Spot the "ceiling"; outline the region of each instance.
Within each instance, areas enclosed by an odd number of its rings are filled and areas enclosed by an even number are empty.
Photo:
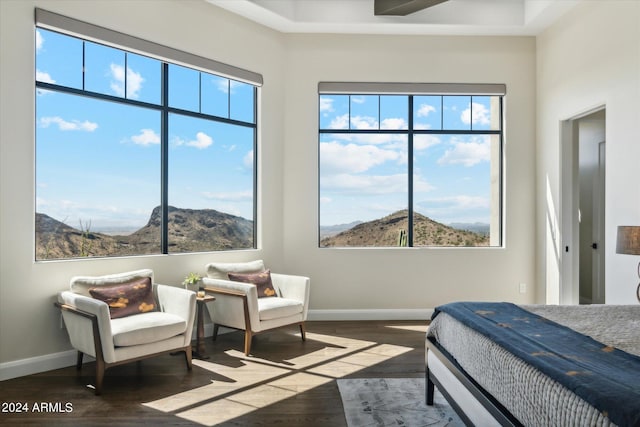
[[[543,30],[582,0],[450,0],[405,16],[374,16],[374,0],[204,0],[209,3],[218,6],[256,22],[284,33],[340,33],[363,34],[417,34],[440,35],[535,35]]]

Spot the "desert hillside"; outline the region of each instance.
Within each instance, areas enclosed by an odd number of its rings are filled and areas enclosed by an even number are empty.
[[[36,213],[36,259],[54,259],[93,256],[121,256],[160,253],[160,208],[156,207],[152,212],[148,224],[129,235],[112,235],[91,231],[91,222],[83,223],[79,228],[75,228],[41,213]],[[253,221],[210,209],[197,210],[176,208],[170,206],[168,210],[169,218],[168,224],[169,252],[174,253],[253,248]]]
[[[364,247],[387,246],[399,246],[399,236],[402,229],[405,233],[408,228],[408,210],[401,210],[383,218],[359,224],[334,236],[323,238],[320,243],[320,247]],[[489,246],[489,237],[485,234],[454,228],[434,221],[420,214],[414,213],[414,246]]]

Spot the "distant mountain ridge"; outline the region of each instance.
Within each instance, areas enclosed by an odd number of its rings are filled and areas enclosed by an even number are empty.
[[[350,229],[362,223],[362,221],[355,221],[350,223],[344,224],[339,224],[328,226],[320,226],[320,239],[333,236],[342,232]]]
[[[53,259],[94,256],[122,256],[160,253],[161,207],[154,208],[146,225],[131,234],[125,235],[113,235],[92,231],[89,223],[80,225],[84,230],[74,228],[43,213],[36,213],[36,259]],[[211,209],[184,209],[168,206],[168,218],[169,253],[176,253],[253,248],[253,221]]]
[[[349,229],[332,236],[321,239],[320,247],[373,247],[398,246],[399,231],[408,229],[408,210],[401,210],[380,219],[361,223]],[[457,229],[434,221],[429,218],[418,213],[414,213],[414,246],[489,246],[489,234]]]

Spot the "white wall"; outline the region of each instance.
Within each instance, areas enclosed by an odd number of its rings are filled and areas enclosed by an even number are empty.
[[[563,247],[561,230],[553,225],[561,219],[560,125],[562,121],[570,119],[601,106],[606,106],[606,262],[606,302],[613,304],[635,303],[635,290],[638,280],[636,272],[638,257],[615,254],[616,226],[621,225],[640,225],[640,180],[637,175],[640,164],[640,13],[640,2],[617,0],[613,1],[585,1],[537,38],[537,204],[537,276],[544,281],[539,289],[538,301],[557,301],[563,252],[557,250]]]
[[[284,57],[283,40],[281,35],[211,6],[202,0],[156,1],[135,0],[126,2],[98,1],[57,1],[1,0],[0,5],[0,186],[0,364],[70,350],[65,331],[61,330],[58,311],[53,305],[55,294],[68,286],[70,277],[79,274],[103,274],[147,267],[152,268],[158,283],[179,284],[188,271],[204,272],[204,265],[211,260],[232,261],[262,258],[277,269],[281,264],[282,205],[280,201],[282,190],[281,156],[283,145],[282,105],[284,101],[283,68]],[[261,198],[260,223],[269,225],[261,228],[260,238],[262,250],[215,254],[160,256],[34,263],[34,25],[34,7],[38,7],[243,68],[262,73],[265,81],[261,98],[266,101],[260,119],[262,123],[260,154],[263,166],[260,170]],[[99,161],[89,157],[86,161]]]
[[[202,0],[149,2],[142,0],[127,1],[125,9],[114,1],[4,0],[0,2],[0,151],[0,237],[0,368],[30,358],[70,350],[65,332],[59,328],[59,316],[52,304],[56,292],[66,287],[70,277],[77,274],[100,274],[144,267],[154,268],[157,282],[178,284],[188,271],[200,271],[210,259],[230,261],[264,258],[273,270],[308,275],[312,278],[311,310],[362,310],[373,316],[376,310],[416,310],[426,313],[434,306],[454,300],[505,300],[528,303],[535,301],[535,39],[528,37],[465,37],[282,35],[213,7]],[[265,85],[262,89],[260,159],[260,250],[218,254],[163,256],[33,263],[34,155],[34,53],[33,10],[35,6],[264,74]],[[479,249],[319,249],[317,238],[318,210],[318,115],[317,82],[322,81],[362,81],[506,83],[507,87],[506,110],[506,145],[505,248]],[[517,284],[528,283],[528,292],[520,295]]]
[[[533,302],[535,278],[534,272],[535,212],[534,202],[535,144],[535,39],[523,37],[443,37],[334,35],[293,35],[288,38],[286,75],[285,138],[284,262],[298,273],[309,274],[312,278],[311,304],[313,309],[417,309],[427,309],[454,300],[506,300],[520,302]],[[318,213],[318,103],[317,86],[319,81],[364,81],[379,82],[450,82],[503,83],[507,84],[506,111],[506,222],[504,249],[436,248],[345,249],[318,248],[317,235]],[[519,282],[528,284],[529,294],[518,294]]]

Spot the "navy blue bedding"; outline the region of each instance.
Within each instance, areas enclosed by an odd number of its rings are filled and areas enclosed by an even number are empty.
[[[432,319],[442,312],[446,313],[472,329],[482,334],[564,386],[600,411],[618,426],[640,426],[640,357],[603,344],[569,328],[527,311],[511,303],[457,302],[440,306],[435,309]]]

